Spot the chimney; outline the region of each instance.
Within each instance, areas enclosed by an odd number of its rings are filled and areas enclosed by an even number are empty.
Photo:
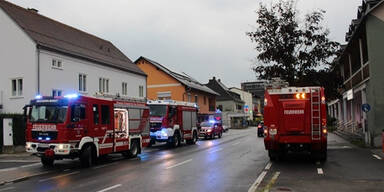
[[[29,8],[26,10],[36,13],[38,13],[38,10],[34,8]]]
[[[214,75],[212,79],[215,80],[216,80],[216,79]]]
[[[221,79],[218,79],[218,82],[221,82]]]

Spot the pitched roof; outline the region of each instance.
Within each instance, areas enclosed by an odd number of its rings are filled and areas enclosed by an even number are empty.
[[[244,103],[244,101],[242,101],[240,95],[232,91],[225,86],[220,80],[216,80],[216,79],[214,76],[213,79],[210,79],[208,84],[205,85],[221,95],[216,98],[217,101],[225,101],[230,100],[241,103]]]
[[[142,56],[135,61],[136,65],[138,60],[143,59],[147,61],[167,74],[174,78],[182,84],[191,88],[201,91],[209,93],[215,95],[219,95],[219,94],[209,88],[203,84],[202,84],[190,76],[184,73],[184,74],[177,73],[173,71],[170,70],[157,62]]]
[[[110,42],[64,24],[39,14],[35,11],[29,10],[18,6],[3,0],[0,0],[0,7],[10,18],[14,20],[16,24],[20,26],[23,31],[40,47],[44,49],[55,51],[75,57],[92,61],[100,64],[145,76],[145,73],[138,68],[135,64]]]

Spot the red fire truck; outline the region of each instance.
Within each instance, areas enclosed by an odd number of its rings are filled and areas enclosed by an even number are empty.
[[[147,103],[150,109],[150,129],[151,145],[157,142],[167,142],[168,145],[172,147],[178,147],[181,142],[185,140],[187,144],[195,144],[197,140],[198,135],[197,124],[197,107],[195,103],[175,101],[173,100],[155,100],[149,101]]]
[[[324,88],[320,87],[287,87],[283,88],[267,88],[265,92],[264,123],[265,127],[264,131],[265,137],[264,141],[265,147],[268,151],[271,160],[275,160],[280,158],[288,152],[308,151],[315,158],[325,161],[327,156],[327,138],[326,115],[326,110],[324,92]]]
[[[144,100],[116,98],[106,98],[105,94],[102,98],[82,96],[75,94],[71,94],[63,97],[46,97],[38,96],[25,107],[25,113],[27,116],[26,141],[26,151],[41,157],[41,161],[43,165],[53,165],[54,160],[69,158],[79,158],[83,167],[87,167],[91,166],[99,156],[117,152],[127,156],[133,157],[141,153],[141,149],[149,144],[149,109]]]

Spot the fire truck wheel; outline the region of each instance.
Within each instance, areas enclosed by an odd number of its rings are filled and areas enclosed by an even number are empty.
[[[325,150],[326,151],[321,151],[319,156],[319,160],[323,162],[325,162],[327,159],[327,151]]]
[[[187,144],[191,145],[196,143],[197,139],[197,135],[195,131],[193,133],[192,139],[190,139],[186,140]]]
[[[53,158],[48,158],[44,156],[42,157],[41,158],[41,162],[43,165],[44,166],[49,167],[53,166],[54,160]]]
[[[271,161],[275,161],[278,160],[278,153],[277,152],[272,150],[268,150],[268,155]]]
[[[92,166],[93,160],[92,150],[92,146],[90,145],[85,146],[82,150],[82,151],[80,155],[80,160],[82,167],[88,167]]]
[[[136,157],[137,157],[138,153],[138,146],[137,141],[133,141],[131,144],[131,146],[129,152],[129,157],[133,158]]]

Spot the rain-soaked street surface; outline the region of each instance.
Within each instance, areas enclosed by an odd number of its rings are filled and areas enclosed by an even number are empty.
[[[53,168],[44,168],[34,160],[25,165],[26,161],[20,161],[22,167],[1,169],[0,174],[5,174],[18,172],[22,175],[28,173],[34,175],[25,179],[21,179],[16,182],[10,182],[0,186],[0,192],[5,191],[93,191],[97,192],[116,191],[127,191],[144,192],[151,191],[184,192],[208,191],[217,192],[226,191],[230,192],[279,191],[294,191],[301,192],[312,191],[316,192],[331,191],[384,191],[384,165],[382,157],[373,153],[370,149],[359,148],[333,134],[328,135],[328,160],[323,163],[312,160],[308,154],[290,154],[281,161],[270,162],[263,144],[263,138],[257,138],[255,127],[241,130],[231,130],[223,135],[222,139],[204,140],[198,141],[196,145],[188,145],[184,144],[178,148],[169,148],[163,145],[157,145],[146,149],[139,157],[132,159],[123,158],[120,154],[114,154],[100,159],[98,164],[90,168],[80,168],[79,160],[72,160],[56,161]]]
[[[196,145],[187,145],[185,144],[178,148],[171,149],[161,145],[157,145],[151,148],[145,149],[143,154],[134,159],[125,159],[119,154],[111,155],[105,159],[101,159],[99,164],[91,168],[81,169],[78,160],[55,161],[55,167],[45,174],[29,178],[27,180],[0,186],[0,191],[138,191],[167,191],[171,192],[190,191],[247,191],[255,181],[261,172],[269,161],[267,154],[264,148],[263,139],[256,136],[256,129],[252,127],[244,130],[231,130],[223,135],[222,139],[204,140],[198,141]],[[33,169],[42,169],[39,165]]]

